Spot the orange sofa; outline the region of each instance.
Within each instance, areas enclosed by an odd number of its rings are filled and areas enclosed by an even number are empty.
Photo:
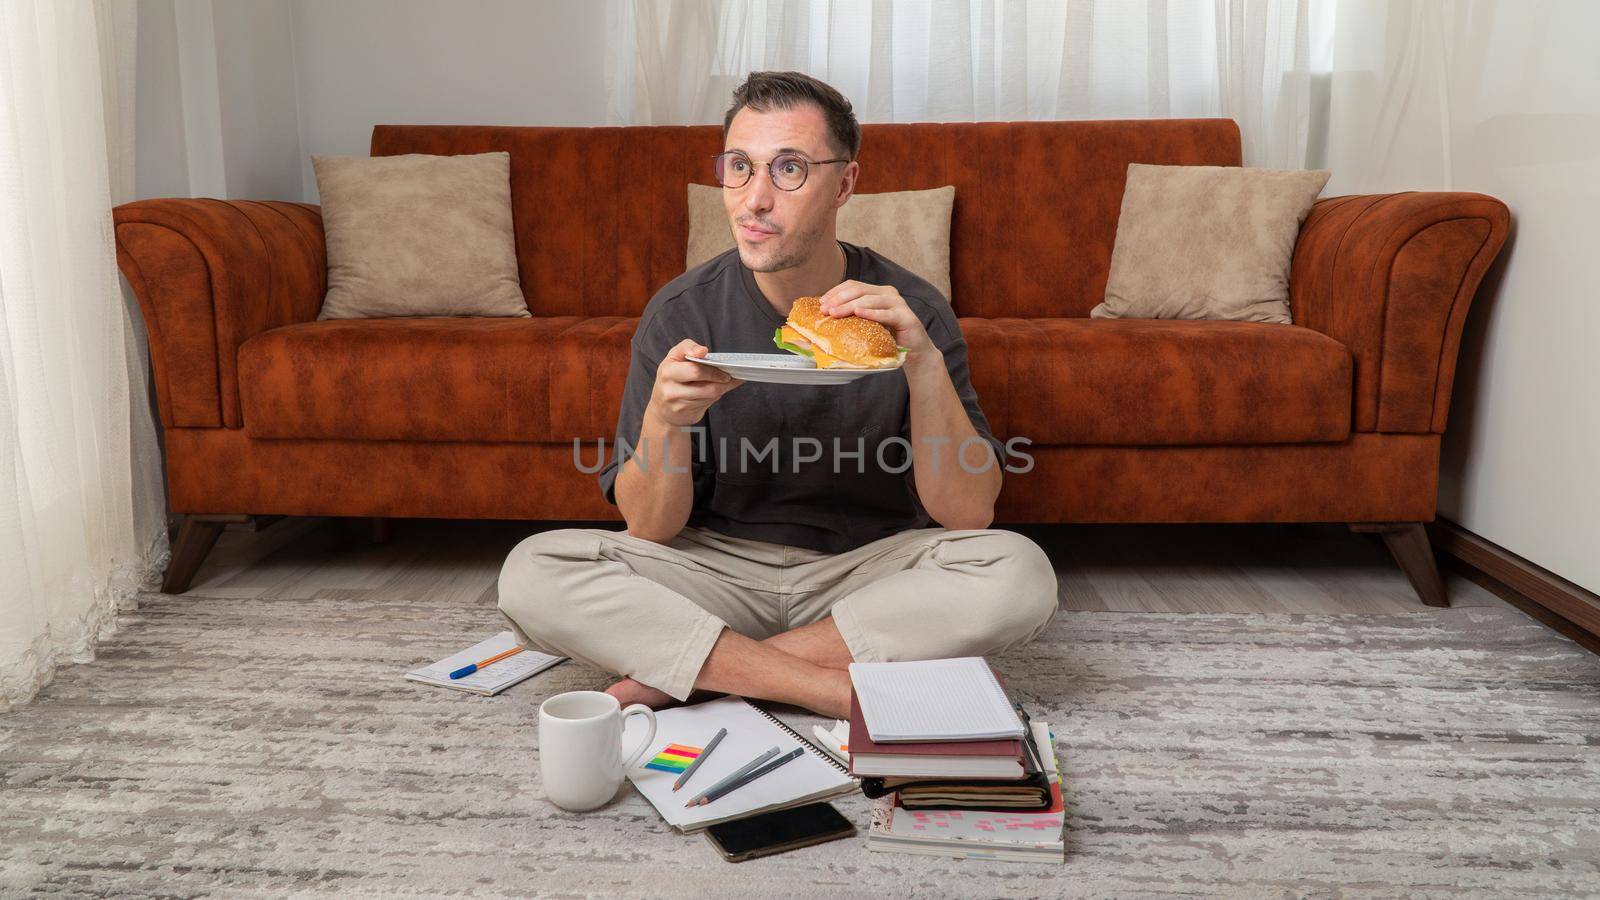
[[[1241,165],[1240,131],[1230,119],[864,125],[860,193],[955,186],[951,298],[969,343],[973,382],[997,437],[1029,437],[1034,469],[1007,476],[996,516],[1001,523],[1336,522],[1381,533],[1425,602],[1446,603],[1422,524],[1434,518],[1439,457],[1462,326],[1477,285],[1507,236],[1508,209],[1485,194],[1412,192],[1320,199],[1300,232],[1291,274],[1293,324],[1087,318],[1104,291],[1128,164]],[[714,184],[710,157],[721,149],[720,126],[599,128],[376,126],[371,154],[509,152],[520,279],[532,318],[412,318],[315,322],[326,286],[326,258],[318,206],[287,202],[153,198],[115,208],[118,263],[137,294],[148,330],[173,512],[185,514],[164,589],[182,592],[226,520],[258,514],[614,521],[619,515],[574,461],[574,438],[592,462],[595,440],[613,436],[633,328],[652,293],[685,269],[687,183]]]

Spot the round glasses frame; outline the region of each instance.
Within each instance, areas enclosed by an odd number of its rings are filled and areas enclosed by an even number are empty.
[[[740,151],[726,151],[712,156],[714,174],[719,183],[730,189],[739,189],[748,184],[753,175],[756,166],[765,166],[775,188],[785,191],[799,190],[809,180],[809,166],[848,162],[847,157],[822,160],[809,160],[795,153],[781,153],[764,163],[756,162]],[[800,168],[799,181],[790,188],[779,182],[778,168],[797,162]],[[728,175],[728,161],[741,159],[750,165],[742,179]]]

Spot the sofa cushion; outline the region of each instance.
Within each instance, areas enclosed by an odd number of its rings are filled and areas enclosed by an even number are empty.
[[[390,440],[567,442],[573,439],[611,438],[630,355],[629,341],[639,320],[634,317],[406,317],[308,322],[262,332],[240,346],[239,369],[244,426],[250,437]]]
[[[1151,165],[1129,164],[1104,299],[1089,312],[1092,318],[1199,319],[1291,323],[1288,276],[1299,230],[1331,174],[1330,170],[1272,170],[1248,167]]]
[[[514,235],[508,152],[461,155],[406,154],[388,157],[313,156],[326,242],[327,291],[318,320],[404,316],[530,316],[520,283]]]
[[[961,318],[972,367],[971,378],[994,433],[1002,438],[1027,437],[1037,444],[1142,445],[1276,443],[1344,440],[1350,431],[1352,356],[1341,343],[1307,328],[1290,325],[1224,321],[1062,318]]]

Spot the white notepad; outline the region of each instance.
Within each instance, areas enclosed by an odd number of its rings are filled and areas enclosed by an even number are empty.
[[[1020,739],[1025,732],[1021,721],[989,665],[981,656],[933,660],[878,663],[852,663],[848,668],[869,735],[874,742],[927,742]]]
[[[527,649],[492,664],[468,676],[453,680],[448,677],[451,672],[486,659],[517,646],[513,632],[506,630],[467,649],[424,667],[409,672],[404,676],[407,680],[489,696],[496,694],[563,661],[566,657],[555,656]]]
[[[719,823],[774,810],[793,807],[855,791],[857,783],[840,764],[766,712],[737,697],[724,697],[713,701],[656,711],[658,730],[648,749],[626,775],[639,792],[656,807],[668,824],[683,832],[694,832]],[[799,757],[704,806],[685,808],[685,803],[775,745],[783,755],[798,745],[807,749]],[[671,791],[680,772],[645,768],[657,754],[671,744],[695,748],[706,747],[721,727],[728,733],[680,791]],[[623,745],[630,750],[648,728],[642,716],[632,716],[626,721]]]

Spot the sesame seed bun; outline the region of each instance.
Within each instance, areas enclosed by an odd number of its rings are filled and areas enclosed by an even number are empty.
[[[866,368],[894,367],[900,365],[902,359],[893,336],[887,327],[877,322],[857,316],[835,317],[823,311],[818,297],[808,296],[795,299],[787,323],[797,332],[825,353],[838,358],[844,366]]]

